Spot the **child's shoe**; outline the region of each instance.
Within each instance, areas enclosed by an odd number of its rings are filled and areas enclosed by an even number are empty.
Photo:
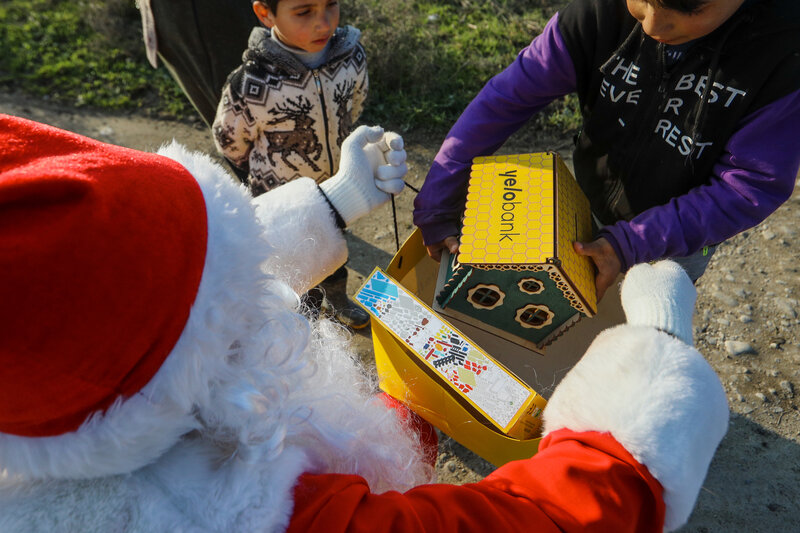
[[[302,313],[311,320],[314,320],[318,319],[325,299],[323,290],[318,286],[311,289],[301,296],[301,303]]]
[[[325,313],[344,325],[352,329],[363,329],[370,323],[370,315],[343,293],[338,298],[334,297],[335,303],[331,301],[331,295],[328,293],[322,304],[322,309]]]
[[[347,280],[347,272],[343,267],[333,275],[323,281],[319,286],[326,295],[322,303],[322,311],[335,319],[347,327],[354,329],[361,329],[367,326],[370,320],[370,315],[357,304],[349,298],[346,292]]]

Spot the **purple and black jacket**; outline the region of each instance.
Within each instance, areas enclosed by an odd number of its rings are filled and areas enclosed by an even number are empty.
[[[660,258],[687,256],[758,224],[791,196],[800,163],[800,20],[800,3],[795,0],[750,0],[716,31],[694,42],[680,60],[671,65],[665,58],[665,46],[647,37],[625,7],[625,0],[575,0],[557,15],[508,68],[489,81],[450,130],[415,201],[414,219],[428,245],[459,234],[472,158],[493,153],[532,116],[556,98],[577,91],[584,122],[574,153],[575,177],[590,200],[594,214],[604,225],[598,236],[605,237],[616,250],[624,271],[635,264]]]

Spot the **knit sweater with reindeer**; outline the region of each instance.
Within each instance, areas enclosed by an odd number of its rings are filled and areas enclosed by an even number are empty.
[[[224,87],[212,129],[217,148],[234,166],[247,172],[247,185],[256,196],[298,177],[310,177],[321,183],[337,171],[341,145],[361,113],[368,88],[366,53],[359,41],[360,31],[350,26],[337,28],[327,47],[325,60],[316,68],[309,68],[299,58],[273,39],[268,28],[255,27],[249,38],[248,48],[243,55],[243,64],[231,73]]]

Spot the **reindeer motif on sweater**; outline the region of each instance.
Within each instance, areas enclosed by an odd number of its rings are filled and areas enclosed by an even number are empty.
[[[257,27],[252,31],[242,65],[232,72],[223,88],[221,99],[212,129],[217,148],[233,165],[247,172],[247,184],[255,196],[299,177],[308,176],[320,183],[337,172],[341,144],[361,114],[368,89],[366,54],[359,41],[360,31],[348,26],[337,29],[329,44],[327,58],[321,66],[310,70],[294,55],[273,40],[267,28]]]

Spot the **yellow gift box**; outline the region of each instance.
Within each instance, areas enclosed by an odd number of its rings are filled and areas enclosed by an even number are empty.
[[[582,287],[582,292],[589,295],[591,310],[597,312],[592,320],[580,320],[548,345],[546,356],[503,336],[452,315],[445,315],[431,308],[436,294],[440,265],[428,256],[420,233],[417,229],[405,242],[385,270],[387,282],[395,283],[398,290],[413,298],[414,304],[407,299],[405,305],[415,307],[418,313],[428,312],[434,314],[428,319],[443,323],[476,350],[476,358],[485,357],[507,374],[507,378],[526,390],[528,396],[514,404],[512,417],[493,416],[492,412],[457,386],[463,381],[451,382],[427,358],[429,350],[414,345],[408,331],[404,332],[379,320],[381,314],[359,300],[361,293],[377,273],[385,273],[377,268],[354,297],[372,316],[372,334],[376,364],[381,389],[405,404],[444,433],[492,464],[499,466],[513,460],[528,458],[537,452],[540,438],[542,410],[546,408],[546,399],[564,375],[580,358],[596,335],[605,328],[624,322],[624,316],[619,299],[618,284],[613,284],[599,304],[593,300],[593,287]],[[570,240],[590,238],[584,235],[566,234],[556,238],[554,242],[561,241],[565,258],[571,249]],[[567,174],[560,159],[555,158],[557,172]],[[425,330],[425,337],[435,341],[436,334]],[[565,187],[574,187],[572,183],[562,180]]]
[[[532,456],[538,449],[539,437],[516,438],[521,435],[538,433],[541,411],[546,404],[545,399],[509,372],[512,378],[531,393],[509,422],[502,427],[487,412],[456,388],[447,385],[446,381],[432,371],[431,366],[402,339],[376,319],[372,311],[372,332],[376,365],[382,390],[401,401],[433,425],[493,464],[501,465],[509,461]],[[403,245],[386,269],[386,273],[407,291],[417,297],[418,301],[424,301],[426,292],[433,293],[438,265],[427,256],[420,234],[417,230]]]

